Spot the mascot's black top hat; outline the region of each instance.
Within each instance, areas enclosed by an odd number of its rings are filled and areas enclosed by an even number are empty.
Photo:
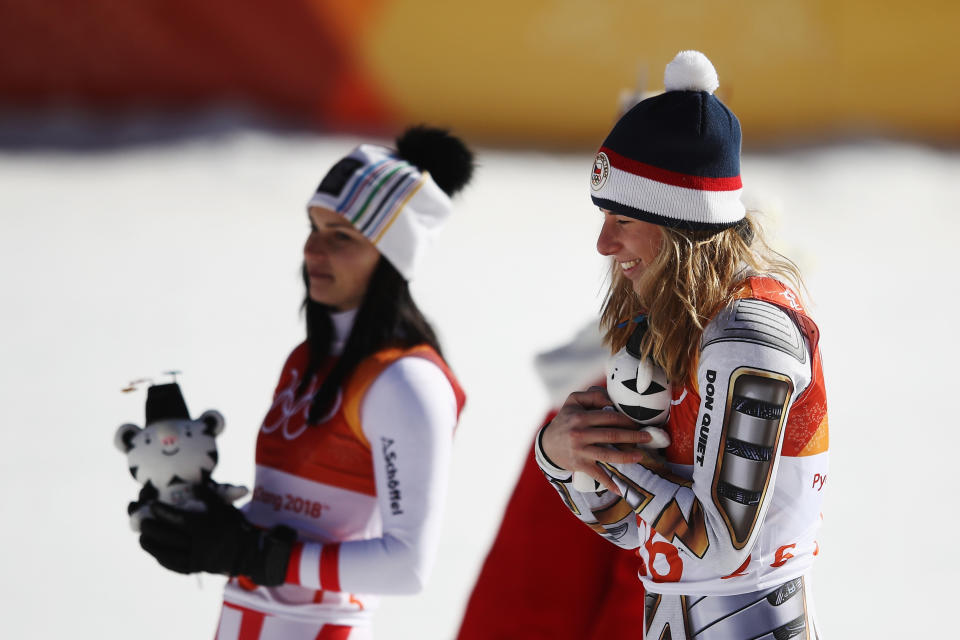
[[[182,419],[189,420],[190,416],[179,386],[176,382],[167,384],[153,385],[148,388],[146,404],[146,425],[165,419]]]

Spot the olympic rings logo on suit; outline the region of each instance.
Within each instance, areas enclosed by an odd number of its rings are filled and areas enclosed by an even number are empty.
[[[267,414],[261,427],[261,432],[268,434],[280,429],[285,439],[293,440],[300,436],[307,428],[310,406],[318,385],[316,379],[311,383],[306,392],[298,400],[295,395],[295,391],[299,384],[299,371],[292,368],[291,373],[292,378],[290,384],[277,394]],[[342,389],[338,388],[336,397],[331,409],[318,420],[316,424],[321,424],[330,420],[341,409],[343,398]],[[291,432],[290,425],[290,418],[302,414],[302,421],[299,427]]]

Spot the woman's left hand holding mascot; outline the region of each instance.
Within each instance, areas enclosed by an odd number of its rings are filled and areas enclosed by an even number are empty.
[[[262,586],[283,583],[291,548],[297,535],[288,527],[278,526],[266,531],[254,527],[231,503],[249,493],[245,487],[214,482],[210,476],[218,460],[215,438],[225,427],[224,417],[217,410],[207,410],[195,420],[191,420],[178,383],[151,385],[147,391],[145,427],[127,423],[118,428],[114,438],[115,447],[126,454],[131,474],[142,486],[138,500],[128,506],[131,528],[140,533],[140,545],[168,569],[182,573],[206,572],[246,576]]]

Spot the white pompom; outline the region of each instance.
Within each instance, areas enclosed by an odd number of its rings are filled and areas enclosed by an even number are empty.
[[[666,66],[664,76],[665,91],[705,91],[711,94],[719,87],[719,81],[716,71],[709,59],[701,52],[692,50],[680,51],[673,60]]]

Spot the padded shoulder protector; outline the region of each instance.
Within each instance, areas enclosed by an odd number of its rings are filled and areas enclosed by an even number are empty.
[[[704,330],[701,346],[701,350],[714,343],[729,341],[755,343],[775,348],[795,358],[801,363],[807,363],[808,353],[801,331],[786,312],[776,305],[756,299],[738,299],[719,312]]]

